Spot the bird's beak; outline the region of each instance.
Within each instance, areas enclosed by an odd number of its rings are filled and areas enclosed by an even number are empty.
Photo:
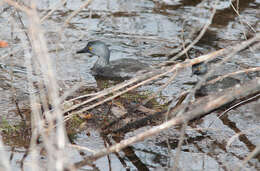
[[[85,48],[82,49],[76,52],[77,54],[80,53],[88,53],[88,50]]]

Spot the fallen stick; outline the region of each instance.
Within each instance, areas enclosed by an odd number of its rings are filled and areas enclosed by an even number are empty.
[[[207,96],[197,101],[189,106],[187,111],[181,115],[177,116],[162,124],[157,126],[155,126],[148,130],[133,137],[129,138],[109,147],[110,148],[104,148],[96,152],[92,155],[85,158],[81,161],[74,164],[74,167],[79,168],[89,163],[90,162],[102,157],[110,153],[114,152],[118,152],[124,148],[134,143],[141,141],[173,126],[180,125],[182,124],[203,116],[229,103],[235,100],[247,97],[247,96],[255,94],[260,92],[260,78],[256,78],[248,83],[241,86],[236,86],[213,96]],[[180,105],[177,110],[181,108]]]

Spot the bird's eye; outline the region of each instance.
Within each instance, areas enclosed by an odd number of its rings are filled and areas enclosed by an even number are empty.
[[[89,52],[90,51],[94,49],[90,46],[91,47],[88,47]]]

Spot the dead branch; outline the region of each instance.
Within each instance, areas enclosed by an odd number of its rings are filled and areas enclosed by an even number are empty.
[[[245,85],[228,89],[220,94],[213,96],[208,96],[194,103],[189,106],[187,111],[181,116],[175,117],[164,123],[158,126],[156,126],[146,131],[135,136],[122,141],[108,148],[105,148],[99,151],[79,162],[75,163],[75,168],[79,168],[85,165],[90,161],[93,161],[101,157],[113,152],[118,152],[122,149],[134,143],[141,141],[173,126],[179,125],[205,115],[212,111],[216,110],[220,107],[237,99],[244,98],[248,96],[260,92],[260,78],[256,78],[256,79],[251,81]],[[180,105],[178,112],[182,107]]]

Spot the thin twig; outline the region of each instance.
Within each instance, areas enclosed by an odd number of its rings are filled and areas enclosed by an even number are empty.
[[[175,52],[169,52],[171,53],[167,55],[169,59],[170,58],[172,59],[170,60],[175,60],[182,56],[182,55],[186,53],[201,39],[206,32],[208,28],[210,25],[211,24],[216,12],[216,7],[214,7],[212,11],[212,13],[209,19],[202,29],[199,34],[194,40],[191,44],[189,44],[186,48],[176,55],[173,57],[169,57]]]
[[[49,13],[48,11],[48,15],[47,13],[44,17],[41,18],[40,23],[44,22],[44,20],[46,20],[49,16],[53,15],[51,14],[57,10],[57,8],[58,8],[63,5],[68,1],[66,0],[61,0],[61,2],[57,2]]]
[[[190,111],[188,111],[184,114],[180,116],[173,118],[170,120],[158,126],[153,127],[147,131],[141,133],[136,135],[136,136],[123,140],[121,142],[114,145],[108,148],[105,148],[97,152],[91,156],[87,157],[83,160],[79,162],[75,163],[75,168],[79,168],[83,166],[90,161],[96,160],[97,159],[103,156],[113,152],[118,152],[122,149],[134,143],[138,142],[154,135],[175,125],[184,124],[182,123],[187,122],[194,119],[198,117],[200,117],[214,110],[227,103],[229,103],[234,100],[237,99],[245,97],[258,91],[260,91],[260,78],[258,78],[243,86],[239,87],[236,88],[231,91],[232,90],[226,90],[230,93],[223,92],[222,95],[218,95],[217,97],[208,97],[204,98],[203,106],[202,108],[202,104],[198,105],[198,103],[203,103],[200,101],[196,102],[190,107]]]
[[[83,4],[79,7],[80,8],[75,11],[65,20],[64,24],[63,28],[64,27],[70,22],[72,18],[78,14],[81,10],[85,8],[89,5],[91,5],[89,4],[93,1],[91,0],[89,0]]]
[[[224,78],[239,74],[243,73],[247,73],[252,72],[260,71],[260,67],[255,67],[253,68],[245,69],[230,73],[226,74],[227,75],[220,76],[212,80],[211,80],[207,83],[212,84],[213,84],[220,80],[223,80]]]

